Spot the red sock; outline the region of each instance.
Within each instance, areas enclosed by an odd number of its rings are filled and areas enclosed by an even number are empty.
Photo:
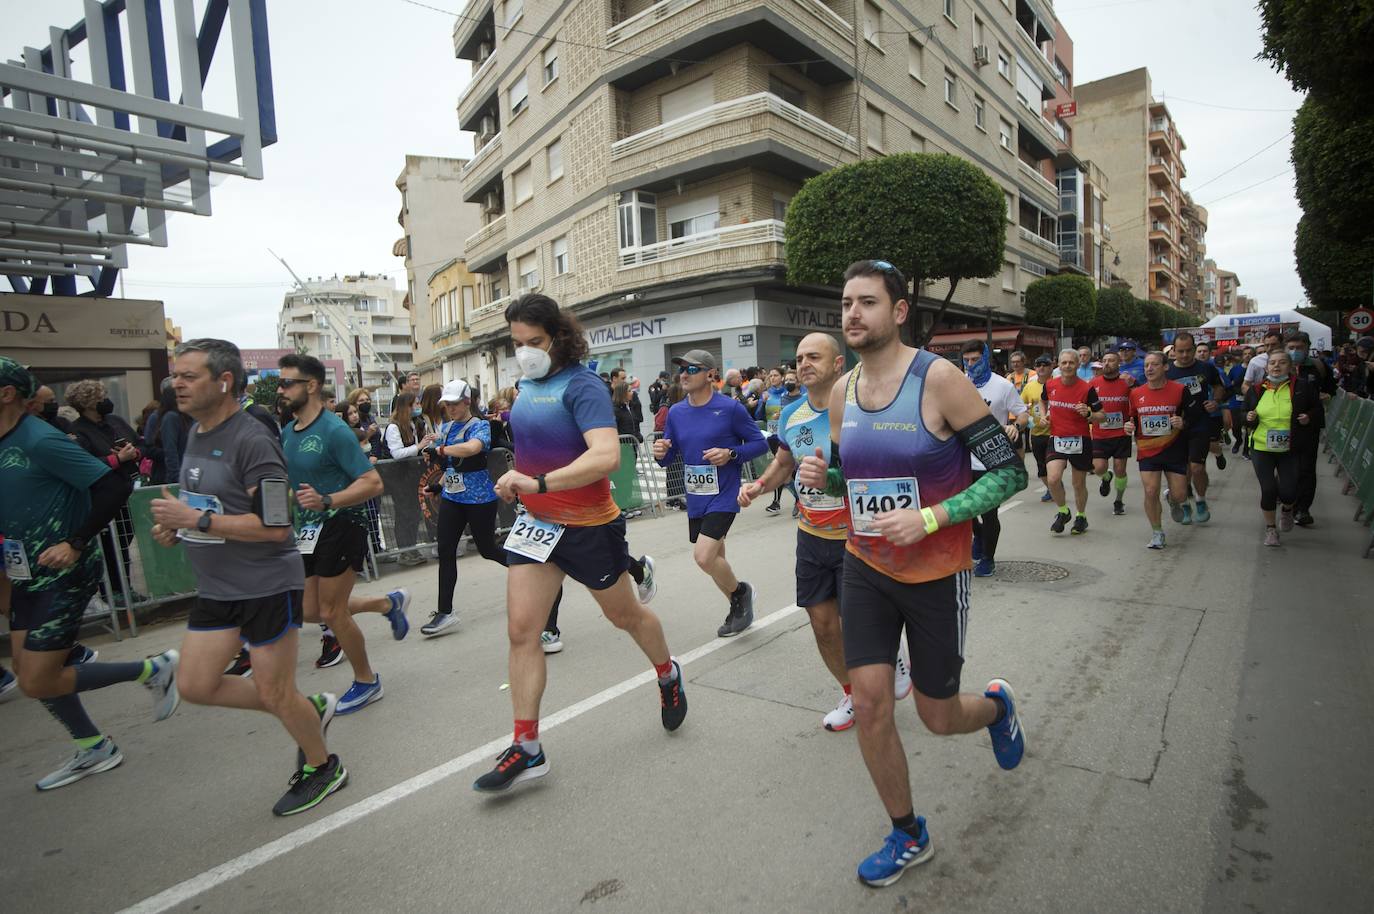
[[[538,720],[522,720],[516,719],[514,722],[514,742],[533,742],[538,740]]]
[[[852,695],[852,688],[851,684],[845,683],[842,688],[845,695],[848,696]]]
[[[663,664],[654,664],[655,671],[658,677],[666,679],[671,676],[673,668],[673,664],[671,659]]]

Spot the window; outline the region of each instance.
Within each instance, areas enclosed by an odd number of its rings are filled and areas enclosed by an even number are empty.
[[[1056,57],[1053,61],[1053,66],[1056,76],[1058,82],[1067,89],[1071,89],[1071,77],[1061,61]]]
[[[666,123],[710,106],[715,103],[713,78],[709,75],[678,89],[665,93],[660,98],[661,122]]]
[[[879,153],[884,152],[883,137],[884,121],[882,111],[872,106],[867,106],[867,142],[868,148]]]
[[[544,83],[546,87],[558,77],[559,73],[558,51],[556,42],[549,44],[544,50],[542,55],[543,77]]]
[[[505,18],[505,25],[508,28],[518,21],[523,15],[523,0],[508,0],[505,6],[506,15]]]
[[[1015,195],[1009,191],[1004,191],[1004,195],[1006,203],[1006,215],[1009,220],[1014,219],[1015,203]]]
[[[945,70],[944,79],[944,99],[947,104],[957,109],[957,78],[953,72],[949,70]]]
[[[985,124],[985,102],[983,98],[975,94],[974,101],[975,125],[980,129],[986,129]]]
[[[625,191],[620,194],[618,209],[619,245],[622,250],[654,244],[657,240],[657,218],[656,195],[641,191]]]
[[[985,34],[984,23],[979,17],[975,16],[973,21],[974,23],[974,46],[983,46],[985,43]]]
[[[999,142],[1002,147],[1010,151],[1013,147],[1013,129],[1011,124],[1007,120],[999,117]]]
[[[925,139],[917,132],[913,130],[911,134],[912,151],[919,153],[924,152],[926,147]]]
[[[514,172],[512,176],[514,198],[517,206],[531,198],[533,193],[531,169],[529,164],[526,165]]]
[[[563,162],[561,148],[561,138],[555,140],[546,147],[548,182],[553,182],[563,176]]]
[[[552,243],[552,255],[554,275],[561,276],[569,271],[568,241],[566,235],[555,239]]]
[[[921,44],[914,39],[910,39],[908,46],[908,67],[909,75],[918,80],[923,81],[923,62],[924,50]]]
[[[955,5],[954,0],[943,0],[943,12],[946,18],[955,21]]]
[[[881,9],[875,4],[865,0],[863,11],[863,32],[865,40],[874,45],[880,47],[879,40],[879,35],[881,28]]]
[[[524,111],[528,105],[527,82],[525,74],[521,74],[519,78],[508,88],[508,97],[512,118]]]
[[[462,305],[462,313],[464,321],[466,321],[466,316],[470,314],[474,307],[474,288],[471,286],[463,286],[461,291]]]
[[[769,76],[769,92],[796,107],[805,110],[805,93],[774,76]]]
[[[1014,292],[1016,290],[1015,279],[1015,265],[1011,262],[1004,262],[1002,273],[1002,288],[1006,291],[1010,291]]]
[[[707,232],[713,231],[719,227],[719,208],[718,197],[712,196],[669,206],[666,213],[670,239],[676,239]]]
[[[790,196],[775,193],[773,196],[773,219],[779,221],[785,221],[787,208],[790,202]]]
[[[537,287],[539,283],[539,278],[536,252],[531,252],[517,259],[517,272],[520,288],[524,290],[531,290]]]
[[[997,69],[998,73],[1009,81],[1012,80],[1009,55],[1006,49],[999,44],[997,56]]]

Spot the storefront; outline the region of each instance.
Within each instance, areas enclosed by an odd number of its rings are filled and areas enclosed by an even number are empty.
[[[62,403],[65,386],[84,379],[100,380],[105,386],[118,415],[136,420],[146,403],[153,399],[162,379],[169,375],[163,305],[160,301],[0,294],[0,353],[31,367],[40,382],[53,388]]]
[[[958,359],[962,345],[970,341],[988,342],[990,333],[994,362],[1001,370],[1006,370],[1011,352],[1019,350],[1025,353],[1028,365],[1039,355],[1047,354],[1055,358],[1057,342],[1054,329],[1029,326],[993,326],[990,331],[985,326],[935,332],[926,347],[933,352],[949,358]]]

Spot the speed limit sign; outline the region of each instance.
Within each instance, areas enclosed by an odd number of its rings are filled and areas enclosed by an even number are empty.
[[[1351,311],[1346,318],[1346,325],[1353,333],[1365,333],[1374,327],[1374,311],[1362,307]]]

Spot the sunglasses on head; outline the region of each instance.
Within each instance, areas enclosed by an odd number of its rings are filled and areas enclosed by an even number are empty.
[[[693,376],[703,371],[707,370],[705,367],[697,365],[683,365],[678,367],[679,374],[685,373]]]

